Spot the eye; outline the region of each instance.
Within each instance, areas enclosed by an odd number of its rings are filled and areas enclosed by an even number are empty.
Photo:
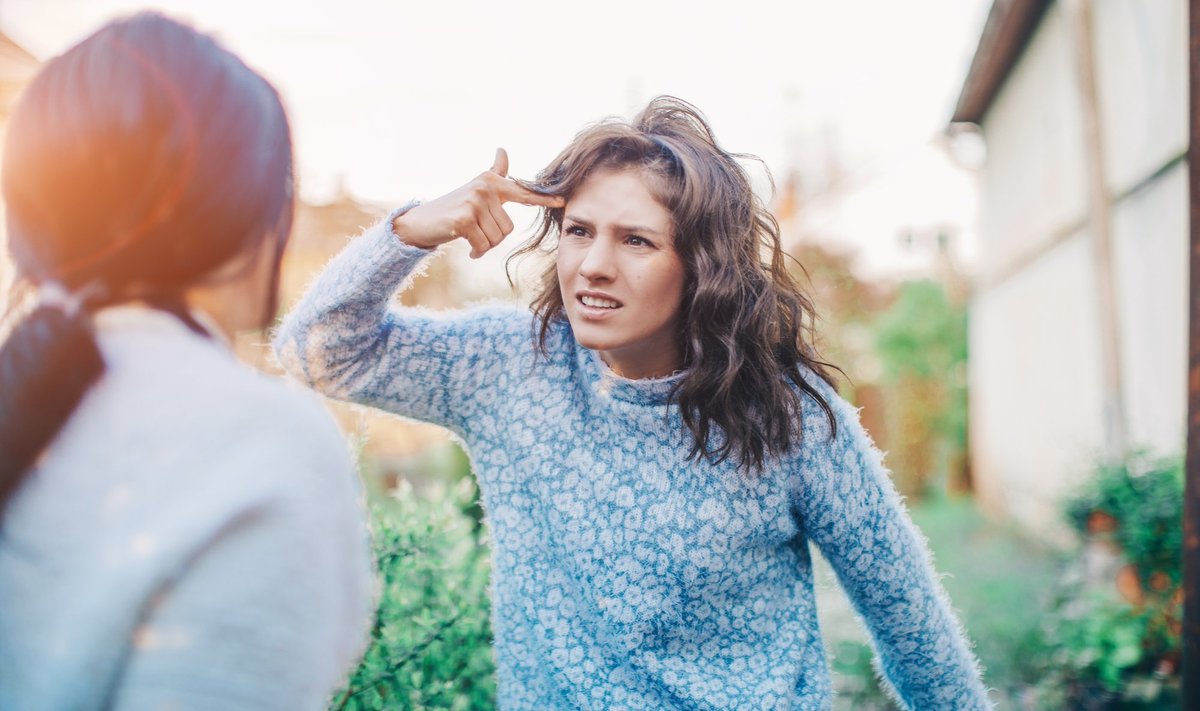
[[[588,233],[586,229],[579,225],[568,225],[564,230],[565,234],[576,237],[587,237]]]
[[[652,247],[655,245],[645,238],[638,235],[631,235],[626,238],[626,243],[635,247]]]

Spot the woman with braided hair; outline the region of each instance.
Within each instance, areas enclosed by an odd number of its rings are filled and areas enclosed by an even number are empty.
[[[20,285],[0,352],[0,709],[323,709],[365,645],[371,606],[369,547],[351,457],[331,420],[315,398],[236,363],[229,344],[234,332],[264,327],[274,317],[279,266],[293,214],[293,163],[289,127],[279,97],[268,83],[209,37],[159,14],[142,14],[109,24],[45,65],[25,91],[8,129],[3,178],[10,250]]]

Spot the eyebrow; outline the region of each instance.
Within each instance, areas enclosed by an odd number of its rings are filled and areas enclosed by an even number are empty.
[[[647,233],[665,237],[666,234],[656,229],[645,226],[631,225],[614,225],[615,229],[620,232],[633,233]],[[595,224],[588,220],[574,215],[564,215],[564,220],[573,222],[588,228],[595,229]]]

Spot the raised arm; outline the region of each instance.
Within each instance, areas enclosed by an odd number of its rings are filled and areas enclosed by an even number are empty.
[[[807,533],[833,567],[850,600],[867,625],[881,668],[896,698],[908,709],[923,711],[968,711],[991,708],[974,656],[936,576],[925,541],[912,524],[881,460],[881,456],[860,424],[856,411],[828,387],[821,387],[836,416],[837,438],[831,441],[825,415],[810,398],[806,403],[804,440],[800,482],[793,500]]]
[[[400,209],[356,239],[331,262],[278,330],[273,343],[281,364],[290,373],[324,394],[459,429],[463,424],[465,404],[488,382],[488,369],[482,364],[495,360],[506,317],[511,321],[512,310],[485,309],[445,316],[410,308],[390,308],[391,299],[434,247],[454,239],[464,238],[472,245],[472,257],[482,256],[513,230],[513,224],[503,208],[505,201],[545,207],[561,207],[561,198],[538,194],[506,178],[508,156],[500,149],[493,167],[454,191],[431,202]]]

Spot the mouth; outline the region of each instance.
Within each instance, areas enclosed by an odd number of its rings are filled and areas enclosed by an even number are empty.
[[[609,315],[623,307],[621,302],[607,295],[587,292],[581,292],[576,295],[576,299],[581,307],[580,312],[587,317],[598,318]]]

